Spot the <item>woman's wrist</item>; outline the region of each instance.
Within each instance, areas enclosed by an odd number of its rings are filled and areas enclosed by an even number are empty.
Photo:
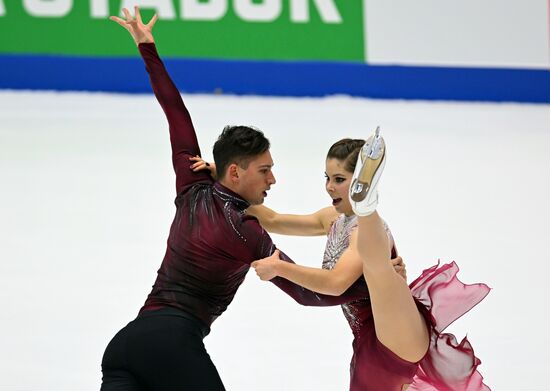
[[[280,260],[275,263],[274,267],[274,271],[277,276],[288,279],[288,273],[291,263],[281,260]]]

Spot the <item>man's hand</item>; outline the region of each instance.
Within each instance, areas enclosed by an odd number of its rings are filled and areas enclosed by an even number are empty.
[[[391,262],[396,272],[406,281],[407,281],[406,265],[404,264],[403,259],[399,256],[391,260]]]
[[[260,279],[264,281],[268,281],[272,279],[278,275],[277,270],[277,265],[281,262],[285,262],[280,259],[280,254],[279,250],[275,250],[273,254],[269,257],[258,260],[251,263],[251,267],[253,267]]]
[[[131,15],[127,8],[123,8],[123,12],[125,15],[125,20],[119,17],[115,16],[111,16],[109,19],[114,21],[126,29],[130,33],[134,40],[137,46],[141,43],[154,43],[154,39],[152,33],[153,27],[157,20],[157,14],[154,15],[148,24],[144,25],[141,18],[139,7],[135,5],[135,18],[131,16]]]

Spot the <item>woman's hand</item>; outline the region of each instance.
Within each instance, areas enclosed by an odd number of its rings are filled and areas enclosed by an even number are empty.
[[[114,21],[126,29],[131,35],[137,46],[141,43],[154,43],[154,39],[152,34],[152,30],[157,20],[157,14],[155,14],[147,25],[143,24],[140,13],[139,7],[135,5],[135,19],[130,13],[127,8],[123,8],[123,12],[125,15],[125,19],[115,16],[111,16],[109,19]]]
[[[257,275],[264,281],[268,281],[279,275],[277,268],[280,263],[285,261],[280,260],[280,251],[276,249],[271,256],[252,262],[251,266],[255,269]]]
[[[403,259],[399,256],[391,260],[393,266],[395,271],[406,281],[407,281],[407,277],[406,266],[403,261]]]
[[[189,160],[194,162],[190,167],[194,172],[206,169],[210,171],[210,175],[211,175],[213,179],[217,179],[216,168],[215,164],[207,162],[198,155],[194,157],[190,157]]]

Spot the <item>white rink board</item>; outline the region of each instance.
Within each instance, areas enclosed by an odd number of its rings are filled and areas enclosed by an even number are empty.
[[[549,0],[396,0],[365,0],[366,52],[367,62],[371,64],[387,64],[482,67],[539,68],[546,69],[550,68],[550,57]]]

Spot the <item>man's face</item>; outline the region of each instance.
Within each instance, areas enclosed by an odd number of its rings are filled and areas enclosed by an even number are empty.
[[[252,205],[262,204],[267,195],[267,191],[270,189],[271,185],[277,183],[272,172],[273,162],[270,152],[267,151],[262,154],[252,159],[249,163],[246,169],[237,166],[237,171],[239,180],[237,186],[237,193],[239,194]]]

